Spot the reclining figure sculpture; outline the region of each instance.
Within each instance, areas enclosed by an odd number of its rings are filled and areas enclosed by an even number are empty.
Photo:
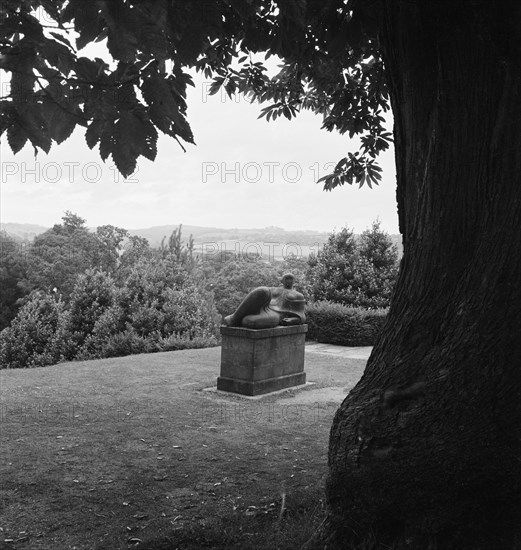
[[[282,278],[282,287],[258,287],[251,291],[244,299],[234,313],[224,318],[224,324],[231,327],[242,327],[256,329],[272,328],[278,326],[300,325],[305,323],[305,300],[303,295],[292,288],[295,280],[293,274],[287,273]]]

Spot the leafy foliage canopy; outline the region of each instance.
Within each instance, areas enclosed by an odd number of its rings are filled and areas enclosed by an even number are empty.
[[[322,179],[327,190],[346,183],[371,184],[379,182],[381,171],[376,161],[377,154],[389,146],[391,138],[382,115],[388,108],[386,86],[371,2],[354,6],[350,0],[139,0],[4,0],[1,10],[0,39],[0,68],[11,76],[10,92],[0,99],[0,135],[6,134],[10,146],[16,154],[28,142],[37,150],[49,151],[53,144],[64,142],[78,125],[85,127],[85,139],[89,148],[97,147],[103,161],[110,156],[124,177],[134,173],[139,156],[152,160],[156,157],[158,132],[166,134],[180,143],[194,144],[194,137],[187,119],[187,86],[194,85],[189,70],[194,69],[213,79],[212,94],[223,87],[228,94],[241,93],[258,102],[267,103],[259,115],[269,120],[282,116],[291,119],[301,110],[310,110],[321,115],[325,130],[360,136],[361,148],[338,162],[334,172]],[[96,42],[104,42],[112,61],[81,54],[85,47]],[[265,65],[256,53],[281,59],[278,73],[270,77]]]

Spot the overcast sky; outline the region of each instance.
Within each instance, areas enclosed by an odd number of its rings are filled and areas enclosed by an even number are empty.
[[[195,88],[190,88],[188,117],[198,146],[188,146],[185,154],[174,140],[161,135],[155,162],[139,158],[137,172],[125,182],[115,170],[111,158],[104,164],[99,158],[97,148],[90,152],[80,127],[67,142],[53,148],[49,155],[41,154],[35,159],[32,147],[27,146],[15,157],[10,150],[4,133],[1,143],[1,193],[0,218],[2,222],[34,223],[47,226],[58,222],[67,209],[86,219],[89,226],[112,224],[131,229],[170,224],[200,225],[227,228],[257,228],[277,226],[290,230],[316,230],[329,232],[347,225],[358,232],[364,230],[379,216],[384,229],[392,233],[398,232],[395,196],[394,156],[392,151],[382,156],[383,182],[374,189],[345,186],[327,193],[315,182],[354,146],[347,137],[320,130],[321,118],[306,112],[293,120],[279,119],[271,123],[257,119],[261,107],[239,97],[236,101],[223,96],[207,96],[208,83],[198,76]]]

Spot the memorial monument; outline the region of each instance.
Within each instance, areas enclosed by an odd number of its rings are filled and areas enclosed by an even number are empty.
[[[308,330],[305,321],[305,299],[301,293],[293,289],[294,276],[288,273],[282,277],[282,287],[259,287],[251,291],[244,299],[234,313],[225,317],[221,332],[222,337],[221,370],[216,386],[220,390],[252,396],[264,394],[294,386],[305,384],[304,359],[305,334]]]

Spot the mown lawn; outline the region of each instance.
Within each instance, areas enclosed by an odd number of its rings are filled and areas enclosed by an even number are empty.
[[[299,548],[324,518],[323,490],[327,467],[327,443],[332,417],[337,406],[362,373],[365,361],[314,353],[306,353],[308,381],[316,383],[304,389],[253,400],[201,390],[214,386],[219,372],[220,347],[63,364],[39,369],[0,371],[0,466],[1,490],[0,549],[176,549],[222,548],[226,549]]]

